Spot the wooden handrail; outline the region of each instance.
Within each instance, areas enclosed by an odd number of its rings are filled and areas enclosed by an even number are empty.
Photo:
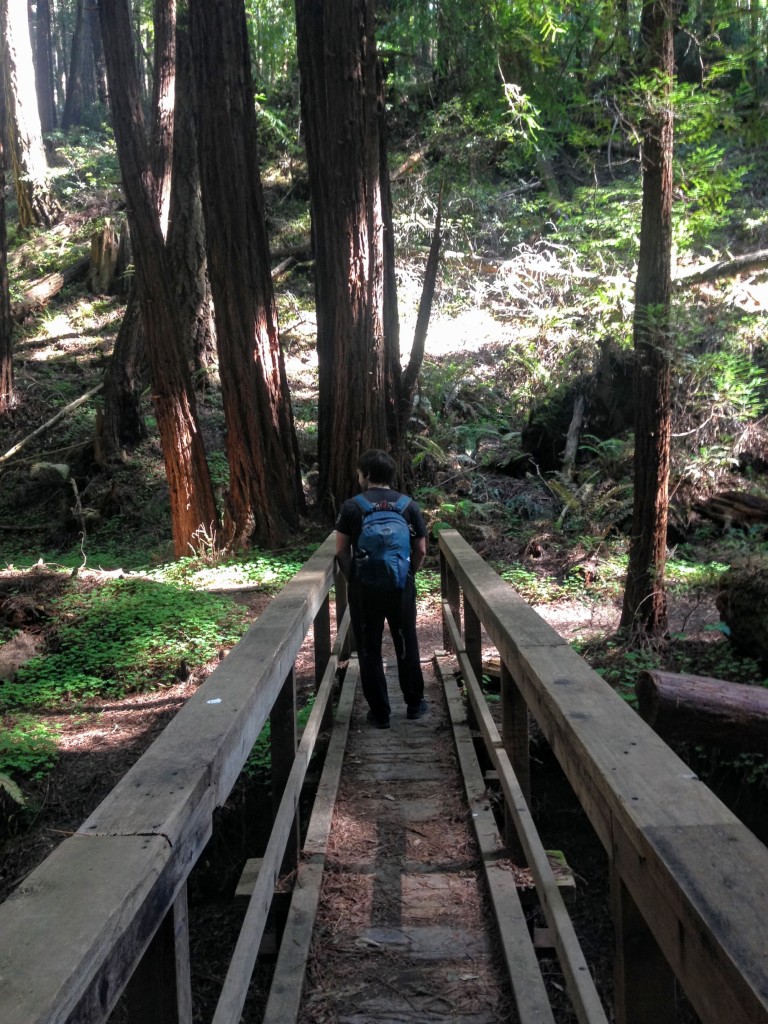
[[[552,749],[610,858],[615,903],[628,894],[704,1024],[768,1024],[768,957],[765,945],[765,912],[768,905],[768,850],[717,798],[586,662],[477,555],[455,530],[440,531],[443,582],[452,577],[479,618]],[[640,1020],[642,1015],[617,1004],[617,1020]]]
[[[286,679],[306,635],[334,582],[335,541],[332,534],[262,613],[238,643],[72,838],[65,840],[0,907],[0,1020],[5,1024],[61,1024],[73,1020],[96,1024],[106,1019],[170,909],[183,903],[185,882],[211,834],[213,811],[227,799]]]

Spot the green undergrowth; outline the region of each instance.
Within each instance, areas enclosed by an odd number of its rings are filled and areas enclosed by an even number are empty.
[[[144,573],[115,578],[81,577],[59,565],[65,591],[47,601],[45,609],[46,643],[44,652],[21,666],[13,679],[0,684],[0,779],[8,777],[4,792],[18,804],[16,783],[43,778],[55,765],[57,757],[57,732],[46,718],[51,711],[72,712],[82,704],[170,686],[216,658],[240,639],[252,619],[252,612],[236,602],[228,591],[256,590],[273,595],[298,571],[315,549],[308,545],[274,553],[256,550],[221,562],[202,557],[184,558]]]
[[[228,588],[251,587],[270,593],[276,592],[290,580],[316,550],[317,544],[308,544],[301,547],[279,552],[267,552],[254,549],[242,556],[221,560],[196,557],[183,558],[151,572],[150,576],[159,578],[166,581],[198,588],[213,588],[224,590]]]
[[[13,681],[6,682],[0,691],[0,707],[7,709],[50,708],[106,696],[113,698],[172,684],[194,667],[214,658],[220,649],[239,640],[246,625],[246,613],[224,598],[169,583],[162,583],[138,577],[110,580],[95,589],[71,591],[53,602],[57,625],[46,652],[20,667]]]
[[[3,724],[0,733],[0,784],[3,777],[22,776],[30,781],[42,778],[54,767],[57,759],[56,729],[28,714],[3,716]],[[15,786],[8,785],[3,787],[16,803],[23,804],[24,799],[20,789]]]
[[[639,677],[644,671],[657,670],[706,676],[748,684],[768,686],[768,681],[759,663],[754,659],[741,655],[726,638],[719,622],[703,629],[708,639],[695,638],[684,632],[674,633],[663,639],[637,644],[620,635],[585,642],[575,641],[573,646],[628,704],[637,708],[635,689]]]

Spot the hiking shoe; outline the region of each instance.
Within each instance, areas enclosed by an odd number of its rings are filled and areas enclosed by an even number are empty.
[[[386,729],[390,728],[390,722],[389,717],[383,718],[379,718],[374,715],[372,711],[367,712],[367,722],[376,728],[381,729]]]
[[[407,719],[412,720],[418,719],[424,716],[428,711],[428,703],[423,698],[418,705],[409,705],[407,709]]]

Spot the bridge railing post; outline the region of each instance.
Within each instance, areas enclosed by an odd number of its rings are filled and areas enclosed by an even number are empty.
[[[326,595],[314,619],[313,628],[314,658],[315,690],[319,689],[322,679],[331,656],[330,596]]]
[[[482,632],[480,619],[464,591],[463,598],[464,638],[464,647],[472,669],[478,684],[482,686]],[[471,703],[467,700],[467,722],[469,729],[477,730],[477,719]]]
[[[272,797],[273,815],[277,813],[294,761],[298,744],[297,735],[297,710],[295,673],[292,667],[270,712],[271,793]],[[299,817],[297,812],[295,825],[287,843],[282,868],[285,873],[295,869],[298,864],[300,848],[300,827]]]
[[[461,630],[460,589],[459,582],[450,567],[444,553],[441,548],[440,555],[441,592],[442,600],[448,604],[460,633]],[[453,645],[447,624],[443,621],[443,642],[446,650],[452,650]]]
[[[330,600],[330,594],[327,594],[319,609],[313,623],[315,693],[319,690],[326,668],[330,660],[332,649],[331,639]],[[326,730],[331,727],[333,714],[333,700],[328,702],[321,729]]]
[[[185,882],[159,927],[125,989],[125,1007],[128,1024],[192,1024],[192,1003],[189,950],[189,927],[187,901],[187,888]]]
[[[337,633],[341,628],[342,620],[348,605],[348,584],[345,576],[337,567],[335,573],[335,612]],[[351,624],[339,654],[340,661],[348,661],[354,645],[354,639]]]
[[[619,869],[612,857],[609,868],[611,905],[615,939],[614,980],[614,1010],[616,1024],[645,1024],[648,1020],[658,1024],[675,1024],[678,1018],[676,1003],[676,984],[673,972],[620,876]]]
[[[529,808],[531,803],[530,744],[528,708],[525,700],[509,668],[502,658],[500,673],[501,721],[501,740]],[[526,862],[509,807],[505,802],[505,817],[504,824],[505,842],[514,860],[520,864]]]

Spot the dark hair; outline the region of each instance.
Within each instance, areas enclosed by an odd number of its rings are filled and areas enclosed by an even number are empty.
[[[361,455],[358,462],[358,468],[366,478],[380,484],[391,486],[395,478],[397,469],[395,462],[387,452],[379,449],[371,449]]]

